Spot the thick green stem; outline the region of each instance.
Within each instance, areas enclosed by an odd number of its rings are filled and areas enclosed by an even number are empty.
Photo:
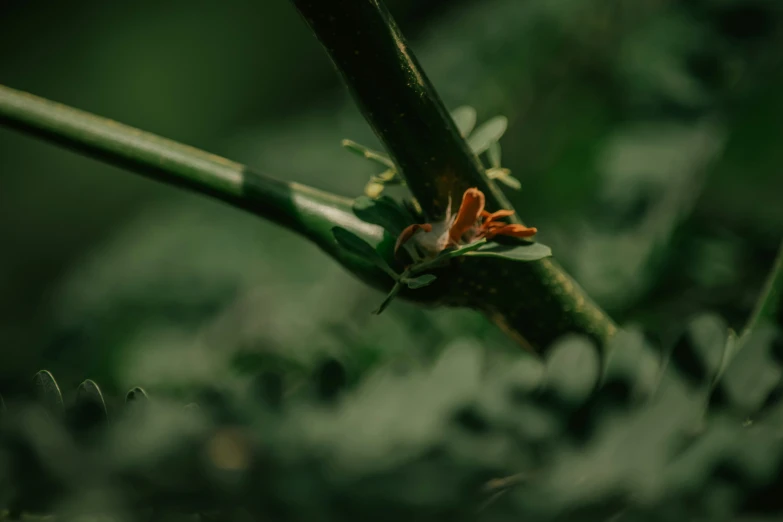
[[[382,141],[427,215],[434,219],[442,216],[450,197],[458,205],[465,190],[476,186],[485,193],[490,208],[511,208],[507,198],[486,178],[483,168],[459,133],[450,116],[383,3],[371,0],[292,0],[327,51],[340,72],[367,120]]]
[[[336,65],[366,118],[393,158],[412,193],[428,216],[435,219],[442,216],[450,198],[457,205],[466,189],[476,187],[486,194],[488,210],[511,209],[511,205],[500,190],[486,176],[478,161],[458,132],[449,114],[381,0],[292,0]],[[566,273],[551,259],[528,263],[507,263],[496,260],[475,260],[467,256],[459,259],[448,289],[443,289],[446,303],[481,309],[522,344],[536,349],[545,347],[560,335],[570,332],[587,334],[601,344],[614,334],[615,327],[612,321]]]
[[[373,243],[377,243],[384,237],[381,228],[361,221],[351,211],[352,201],[299,184],[282,182],[257,173],[238,163],[128,126],[0,85],[0,124],[47,140],[157,180],[192,190],[218,199],[294,230],[313,241],[361,278],[379,288],[389,288],[391,280],[373,265],[339,248],[330,232],[333,226],[342,226]]]

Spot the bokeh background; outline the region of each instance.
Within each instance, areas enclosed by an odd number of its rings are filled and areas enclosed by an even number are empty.
[[[501,113],[510,119],[503,141],[504,163],[523,183],[522,191],[507,193],[527,223],[535,225],[560,262],[618,321],[637,324],[664,340],[700,310],[716,310],[734,328],[740,327],[753,305],[783,232],[783,4],[775,0],[612,1],[558,0],[389,0],[388,5],[447,106],[474,105],[481,121]],[[361,285],[315,247],[281,229],[219,203],[171,188],[0,128],[0,386],[5,391],[27,386],[35,370],[51,368],[64,388],[91,376],[111,393],[136,385],[185,393],[190,384],[216,382],[229,373],[274,365],[305,372],[325,357],[338,357],[355,376],[382,362],[428,359],[456,340],[500,352],[516,349],[480,315],[467,310],[423,310],[398,301],[379,318],[369,314],[382,295]],[[379,147],[326,56],[291,5],[283,0],[76,2],[0,0],[0,82],[244,162],[267,174],[348,195],[358,195],[375,168],[341,149],[343,137]]]

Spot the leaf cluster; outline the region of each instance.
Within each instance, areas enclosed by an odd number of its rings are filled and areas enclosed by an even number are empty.
[[[783,422],[783,338],[778,330],[766,325],[737,338],[715,315],[695,318],[670,351],[657,348],[638,331],[626,330],[617,335],[604,358],[587,339],[571,336],[556,342],[544,360],[521,355],[492,360],[481,347],[466,341],[455,343],[431,366],[394,365],[352,381],[341,361],[326,359],[304,384],[291,382],[285,372],[266,371],[254,377],[227,382],[220,388],[203,388],[194,398],[197,404],[177,402],[133,388],[121,405],[104,400],[95,382],[85,381],[70,401],[64,401],[54,377],[44,370],[35,376],[30,397],[9,397],[0,422],[0,501],[9,517],[29,513],[53,513],[59,517],[96,512],[134,520],[198,514],[203,519],[236,520],[262,519],[303,520],[317,513],[320,520],[642,520],[722,520],[754,515],[754,520],[775,520],[782,512],[783,447],[779,435]]]
[[[478,157],[484,159],[489,165],[485,165],[487,176],[517,190],[521,189],[521,184],[518,179],[512,176],[510,169],[501,166],[501,149],[499,141],[507,129],[508,121],[505,116],[496,116],[488,120],[476,128],[477,115],[475,108],[466,105],[458,107],[450,113],[462,137],[466,139],[471,150]],[[405,185],[404,181],[392,159],[385,153],[370,148],[348,139],[344,139],[342,145],[348,150],[383,167],[385,171],[371,177],[364,190],[365,195],[371,198],[379,198],[386,186]]]

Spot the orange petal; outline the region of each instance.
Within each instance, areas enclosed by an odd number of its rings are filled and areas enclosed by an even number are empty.
[[[473,227],[484,210],[485,202],[485,197],[483,193],[476,188],[471,188],[466,190],[456,218],[449,231],[449,235],[452,242],[458,243],[464,234]]]
[[[481,215],[484,216],[488,222],[494,221],[501,218],[509,217],[515,213],[513,210],[508,210],[502,209],[490,214],[490,213],[485,212]]]
[[[504,222],[489,222],[491,223],[486,223],[482,228],[485,232],[489,231],[494,230],[508,226],[508,224]]]
[[[413,237],[419,230],[423,230],[425,232],[432,232],[432,224],[414,224],[405,228],[401,233],[396,242],[394,251],[396,255],[401,246]]]
[[[537,228],[530,228],[517,224],[510,224],[500,227],[493,227],[487,232],[486,237],[489,240],[498,235],[503,235],[521,238],[528,238],[534,236],[537,232]]]

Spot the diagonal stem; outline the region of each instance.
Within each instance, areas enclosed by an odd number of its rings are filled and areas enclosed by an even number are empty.
[[[0,85],[0,125],[13,128],[162,182],[189,189],[223,201],[284,226],[310,239],[365,281],[384,290],[390,285],[388,277],[376,267],[338,247],[331,233],[332,227],[341,226],[376,244],[382,237],[382,229],[357,219],[351,209],[351,200],[295,183],[287,183],[259,174],[236,162],[94,115]]]
[[[433,219],[441,217],[448,204],[449,198],[458,203],[467,188],[476,187],[485,193],[490,208],[512,208],[502,192],[486,177],[479,161],[461,137],[452,119],[384,4],[375,0],[292,0],[326,50],[343,77],[365,117],[384,144],[410,189],[428,216]]]

